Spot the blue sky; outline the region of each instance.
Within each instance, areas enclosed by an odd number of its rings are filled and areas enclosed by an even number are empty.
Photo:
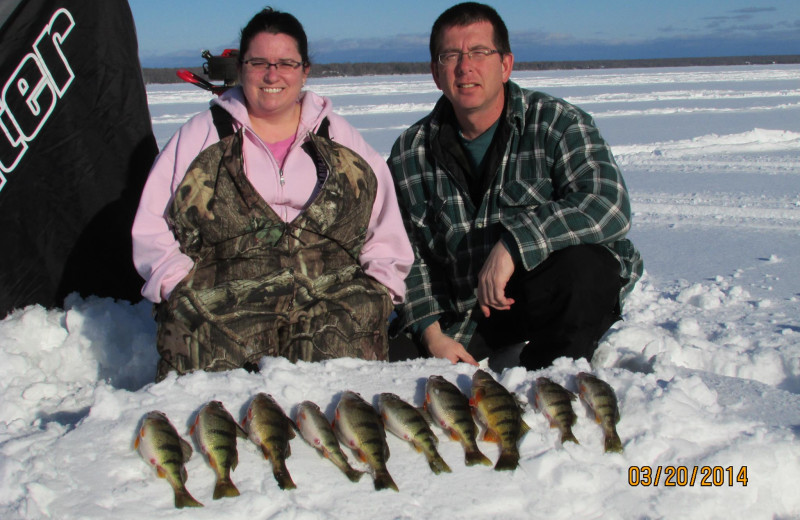
[[[796,0],[725,0],[673,0],[668,2],[607,0],[557,2],[533,0],[498,0],[490,3],[504,19],[510,31],[512,51],[518,61],[531,61],[790,54],[800,54],[800,2]],[[137,28],[141,61],[144,66],[188,66],[201,64],[200,51],[205,48],[217,53],[228,47],[237,47],[239,30],[255,13],[266,5],[293,13],[304,26],[309,37],[312,60],[321,63],[344,61],[426,61],[430,27],[440,13],[456,2],[431,0],[405,0],[386,3],[375,0],[349,0],[340,2],[317,0],[276,1],[268,4],[263,1],[239,0],[228,2],[216,0],[129,0]]]

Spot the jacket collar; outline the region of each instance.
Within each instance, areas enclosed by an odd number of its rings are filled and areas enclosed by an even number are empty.
[[[525,125],[525,117],[527,104],[523,89],[517,84],[511,81],[507,81],[505,91],[505,121],[512,127],[516,127],[517,131],[521,133]],[[452,125],[457,127],[454,111],[451,103],[445,96],[441,96],[434,107],[430,115],[429,122],[429,130],[431,139],[435,139],[443,125]]]

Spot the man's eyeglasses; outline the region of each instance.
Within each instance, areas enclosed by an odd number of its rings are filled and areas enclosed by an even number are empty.
[[[276,71],[281,72],[287,72],[298,69],[303,63],[289,59],[282,59],[275,63],[272,63],[265,59],[261,58],[252,58],[245,60],[241,60],[241,63],[248,66],[254,70],[268,71],[270,67],[275,67]]]
[[[491,49],[478,49],[466,52],[450,52],[439,54],[438,59],[439,63],[445,66],[450,66],[454,65],[459,61],[460,57],[466,55],[472,62],[482,62],[491,55],[500,53],[500,51]]]

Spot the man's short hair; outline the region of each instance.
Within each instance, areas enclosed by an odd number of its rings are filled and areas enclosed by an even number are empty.
[[[504,54],[511,53],[507,27],[495,9],[488,5],[472,2],[465,2],[453,6],[442,13],[433,24],[430,39],[430,47],[431,61],[436,62],[438,58],[439,48],[442,34],[445,29],[452,27],[462,27],[482,22],[489,22],[493,26],[494,44],[497,50]]]

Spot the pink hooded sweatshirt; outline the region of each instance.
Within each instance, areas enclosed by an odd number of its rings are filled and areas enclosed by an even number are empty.
[[[377,178],[377,190],[366,238],[359,260],[364,272],[388,288],[395,304],[403,302],[405,292],[405,280],[414,259],[412,250],[400,215],[392,178],[387,165],[380,156],[344,118],[333,113],[330,100],[308,91],[301,93],[301,117],[295,140],[288,152],[282,169],[268,148],[252,129],[241,88],[233,88],[210,102],[219,105],[232,115],[235,129],[244,128],[243,152],[246,175],[257,191],[284,221],[291,222],[312,202],[317,190],[317,169],[313,159],[301,147],[310,132],[314,132],[326,116],[329,121],[329,138],[356,152],[370,164]],[[190,164],[201,151],[220,140],[210,112],[206,110],[192,118],[174,135],[156,159],[144,188],[132,230],[134,266],[145,281],[141,294],[155,303],[166,300],[174,288],[193,268],[193,260],[179,251],[179,244],[169,227],[165,218],[169,205]]]

